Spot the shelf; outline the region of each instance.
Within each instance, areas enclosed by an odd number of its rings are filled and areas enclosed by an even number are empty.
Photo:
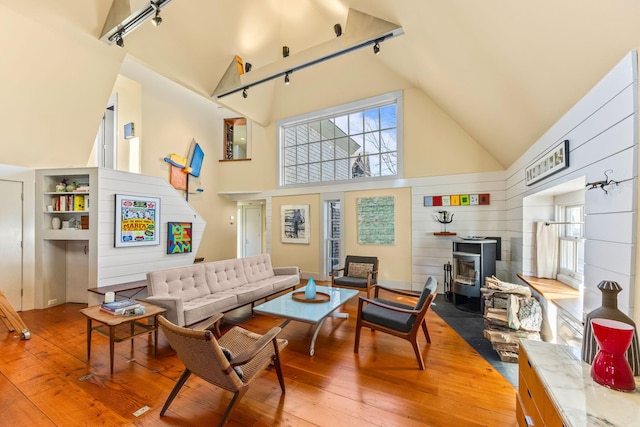
[[[454,232],[434,232],[433,234],[437,236],[454,236],[458,233]]]

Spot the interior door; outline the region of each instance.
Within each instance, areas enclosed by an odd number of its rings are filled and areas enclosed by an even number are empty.
[[[262,205],[243,205],[243,225],[244,247],[244,256],[246,257],[262,254]]]
[[[0,210],[0,266],[2,270],[0,277],[0,291],[4,292],[15,311],[22,311],[22,217],[23,204],[22,199],[22,183],[13,181],[0,181],[0,195],[4,204]]]

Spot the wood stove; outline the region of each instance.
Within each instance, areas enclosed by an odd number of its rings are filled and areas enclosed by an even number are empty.
[[[497,240],[481,238],[474,238],[472,239],[460,239],[453,242],[453,278],[451,291],[453,295],[453,302],[458,308],[465,309],[469,311],[483,311],[483,303],[480,289],[486,277],[490,277],[496,274],[496,256]]]

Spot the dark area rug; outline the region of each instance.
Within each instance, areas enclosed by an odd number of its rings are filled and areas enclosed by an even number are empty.
[[[515,387],[517,388],[518,382],[518,367],[517,363],[510,363],[501,361],[497,353],[492,347],[491,342],[482,335],[485,328],[483,317],[479,312],[471,312],[462,310],[456,307],[453,303],[446,300],[444,294],[438,294],[432,304],[431,309],[437,314],[463,338],[471,346]]]

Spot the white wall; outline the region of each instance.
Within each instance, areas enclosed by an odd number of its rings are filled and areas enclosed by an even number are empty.
[[[509,243],[505,238],[505,190],[504,172],[490,172],[488,173],[454,175],[424,178],[411,180],[412,198],[412,290],[421,290],[429,275],[436,276],[439,286],[439,292],[443,292],[444,276],[444,265],[452,260],[452,242],[458,238],[468,236],[489,236],[502,238],[501,256],[502,260],[509,251]],[[424,207],[424,196],[467,194],[480,194],[490,193],[490,205]],[[442,225],[433,218],[433,214],[443,210],[453,213],[453,222],[447,226],[447,231],[456,232],[456,236],[437,236],[432,233],[442,231]],[[504,281],[506,274],[505,261],[497,261],[495,274]]]
[[[512,281],[517,281],[515,274],[522,271],[526,274],[532,272],[533,223],[540,220],[553,219],[552,200],[530,199],[525,203],[525,198],[564,182],[584,176],[586,183],[605,179],[604,172],[611,168],[614,172],[608,176],[621,184],[607,187],[608,195],[600,189],[588,190],[585,195],[585,230],[587,242],[585,252],[584,314],[601,305],[601,293],[596,287],[601,280],[615,280],[624,288],[618,298],[619,309],[634,317],[634,302],[637,206],[637,53],[633,50],[521,157],[506,171],[506,224],[507,236],[510,241],[509,267]],[[570,141],[570,167],[529,187],[524,184],[524,168],[549,149],[565,139]]]
[[[145,279],[148,271],[192,264],[204,234],[206,223],[202,217],[185,201],[183,196],[162,178],[100,168],[99,173],[98,239],[97,250],[98,256],[97,287]],[[115,201],[115,194],[135,195],[160,198],[160,241],[158,246],[141,246],[126,248],[114,247]],[[167,222],[192,222],[192,253],[167,255]]]

